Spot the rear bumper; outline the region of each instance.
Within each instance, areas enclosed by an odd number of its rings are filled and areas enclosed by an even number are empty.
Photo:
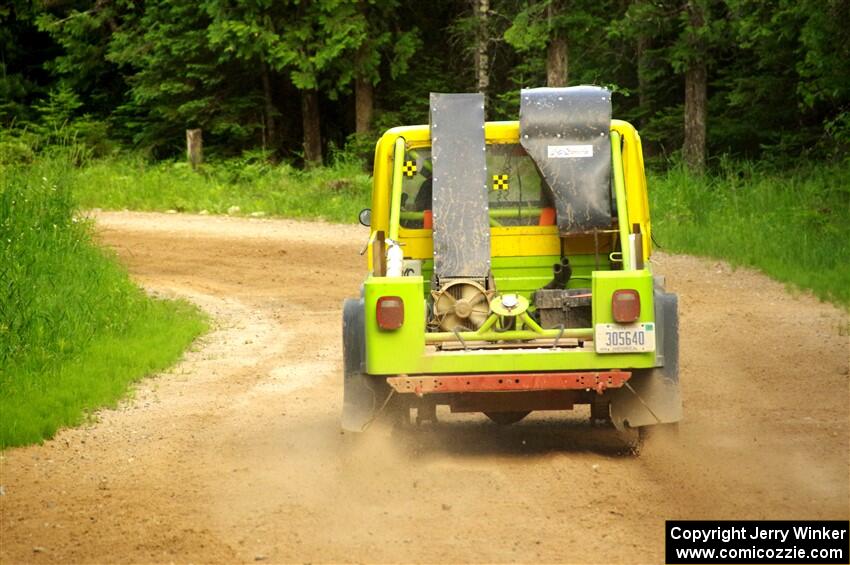
[[[430,394],[463,393],[516,392],[574,390],[591,390],[601,394],[608,389],[622,387],[631,377],[632,373],[627,371],[612,370],[608,371],[578,372],[472,374],[401,376],[388,377],[386,382],[399,394],[414,394],[420,397]]]

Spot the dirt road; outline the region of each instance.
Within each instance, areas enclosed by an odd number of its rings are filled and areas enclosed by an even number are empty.
[[[377,428],[355,445],[338,430],[341,397],[340,308],[342,299],[357,293],[363,270],[358,250],[367,236],[363,228],[298,222],[129,213],[103,213],[98,220],[103,241],[114,248],[140,284],[160,294],[192,299],[213,315],[217,326],[174,370],[140,384],[134,398],[115,410],[102,411],[90,426],[64,431],[47,444],[3,452],[0,505],[0,560],[4,562],[400,562],[572,562],[639,563],[663,561],[663,521],[675,518],[820,518],[847,519],[850,512],[848,322],[845,314],[808,296],[793,296],[768,278],[712,261],[658,254],[655,267],[680,296],[682,369],[686,417],[678,440],[656,442],[638,458],[621,455],[609,436],[586,427],[586,412],[532,418],[504,430],[477,416],[448,419],[436,429],[401,435]]]

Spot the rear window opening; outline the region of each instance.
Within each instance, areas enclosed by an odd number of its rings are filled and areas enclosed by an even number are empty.
[[[491,227],[555,225],[555,215],[550,192],[533,161],[519,143],[487,145],[488,190]],[[403,167],[402,190],[401,227],[408,229],[431,229],[432,180],[431,149],[426,148],[407,150]]]

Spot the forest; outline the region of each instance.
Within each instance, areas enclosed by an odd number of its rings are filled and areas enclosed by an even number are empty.
[[[850,144],[850,45],[842,35],[850,14],[850,3],[843,0],[336,0],[145,0],[12,0],[0,8],[0,151],[5,159],[26,158],[31,149],[71,137],[98,156],[129,149],[153,159],[173,158],[183,152],[186,128],[201,128],[208,154],[226,158],[257,150],[268,160],[304,166],[325,163],[339,150],[368,155],[377,133],[391,126],[426,122],[428,92],[485,92],[488,119],[516,119],[519,89],[526,87],[597,84],[614,91],[614,116],[633,122],[640,129],[650,161],[661,167],[681,161],[696,173],[731,159],[763,159],[782,169],[806,160],[828,161],[842,158]]]

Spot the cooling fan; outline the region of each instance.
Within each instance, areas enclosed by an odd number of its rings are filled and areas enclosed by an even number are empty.
[[[468,330],[478,330],[488,318],[490,312],[489,305],[493,292],[486,291],[482,285],[472,280],[466,279],[460,279],[446,283],[437,291],[432,291],[434,319],[442,331]]]

